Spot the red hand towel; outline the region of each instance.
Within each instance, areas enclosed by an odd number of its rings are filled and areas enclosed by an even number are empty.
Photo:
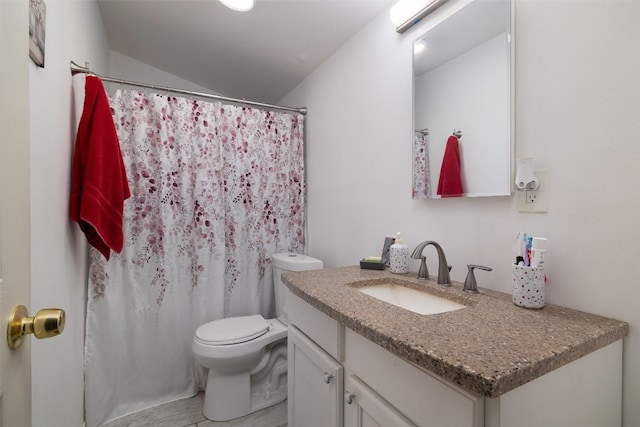
[[[442,163],[438,185],[437,194],[443,197],[453,197],[463,195],[463,190],[461,176],[459,146],[458,138],[452,135],[448,139]]]
[[[83,110],[76,139],[72,169],[72,184],[70,200],[70,218],[78,223],[89,243],[101,252],[108,261],[111,249],[118,253],[123,249],[123,233],[122,226],[124,201],[130,196],[123,160],[107,96],[100,79],[94,76],[86,76],[85,97]]]

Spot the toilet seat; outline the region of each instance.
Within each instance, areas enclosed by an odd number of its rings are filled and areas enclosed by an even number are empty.
[[[270,344],[286,338],[288,327],[277,319],[265,319],[268,326],[267,330],[263,333],[243,341],[232,344],[212,344],[206,341],[208,335],[204,335],[205,340],[198,337],[198,333],[195,334],[192,342],[192,350],[198,358],[217,360],[219,364],[223,360],[237,358],[241,358],[245,356],[261,350],[266,346]],[[206,367],[210,368],[209,363],[205,360],[201,360],[201,364]],[[233,332],[234,325],[228,328]],[[230,324],[233,325],[233,321],[229,320]],[[235,333],[232,335],[239,335]]]
[[[265,334],[269,329],[270,324],[260,315],[251,315],[226,318],[212,321],[201,326],[196,330],[195,339],[204,345],[220,346],[237,344],[253,340]]]

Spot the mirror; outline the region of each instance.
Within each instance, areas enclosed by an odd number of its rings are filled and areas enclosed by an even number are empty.
[[[413,199],[457,197],[507,196],[511,194],[513,127],[511,31],[511,5],[509,0],[474,0],[460,7],[414,42],[413,67],[414,113],[413,184]]]

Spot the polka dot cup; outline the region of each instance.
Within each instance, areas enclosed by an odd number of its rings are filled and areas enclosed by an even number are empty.
[[[514,304],[526,308],[542,308],[545,304],[545,274],[544,267],[529,267],[513,265],[513,292],[512,297]]]

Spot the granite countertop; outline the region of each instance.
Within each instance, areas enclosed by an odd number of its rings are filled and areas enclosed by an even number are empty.
[[[628,325],[623,322],[550,304],[536,310],[522,308],[513,304],[510,294],[480,288],[478,294],[462,292],[462,284],[454,282],[452,287],[445,288],[430,280],[417,280],[415,272],[404,275],[393,274],[386,271],[362,270],[358,267],[339,268],[285,273],[284,282],[294,294],[342,324],[391,352],[470,391],[490,398],[494,398],[628,335]],[[409,282],[410,286],[467,305],[464,309],[439,314],[421,315],[402,309],[359,292],[357,288],[383,279]]]

